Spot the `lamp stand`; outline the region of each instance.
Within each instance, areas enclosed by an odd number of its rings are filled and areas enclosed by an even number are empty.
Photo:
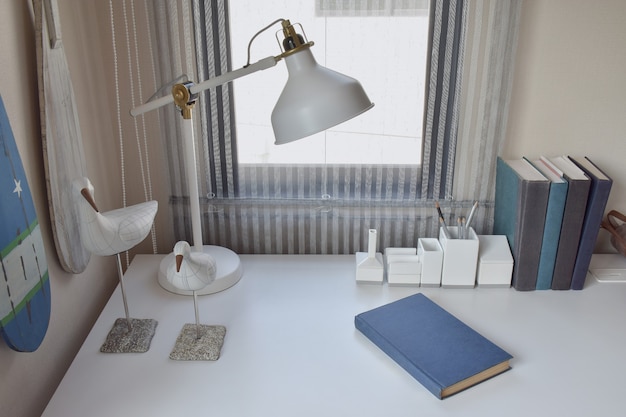
[[[216,262],[217,268],[215,280],[210,284],[201,290],[196,291],[197,295],[210,294],[224,290],[236,284],[242,276],[242,269],[239,257],[236,253],[226,248],[210,245],[203,245],[202,236],[200,208],[196,167],[195,144],[192,116],[192,111],[197,99],[197,94],[190,93],[191,82],[175,84],[172,90],[172,95],[176,104],[180,110],[183,118],[182,128],[183,134],[184,161],[186,168],[187,184],[189,193],[193,243],[192,250],[198,252],[205,252],[212,256]],[[167,279],[167,269],[175,260],[175,254],[171,253],[160,263],[158,282],[165,290],[182,295],[193,295],[193,291],[180,290],[169,283]]]

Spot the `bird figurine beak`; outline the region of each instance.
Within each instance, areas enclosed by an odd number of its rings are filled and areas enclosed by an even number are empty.
[[[184,258],[182,254],[178,254],[180,255],[176,255],[176,272],[180,272],[180,269]]]
[[[99,213],[100,212],[95,202],[95,201],[88,188],[83,188],[80,192],[81,194],[94,210],[94,211]]]

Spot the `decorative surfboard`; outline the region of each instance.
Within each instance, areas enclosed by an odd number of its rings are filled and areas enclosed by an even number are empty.
[[[56,0],[33,0],[34,5],[39,85],[39,95],[46,181],[48,190],[49,206],[54,242],[60,263],[64,270],[76,274],[83,272],[87,267],[91,254],[85,248],[80,236],[78,214],[72,200],[71,184],[74,179],[86,177],[87,175],[76,103],[62,41],[59,11]]]
[[[16,351],[27,352],[34,351],[41,345],[49,324],[51,300],[48,268],[39,224],[25,173],[3,102],[0,96],[0,259],[2,268],[0,286],[0,331],[7,344]]]

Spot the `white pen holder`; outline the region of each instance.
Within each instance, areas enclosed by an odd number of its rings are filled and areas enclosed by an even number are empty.
[[[440,227],[439,241],[443,250],[443,260],[441,284],[443,287],[454,288],[474,288],[476,279],[476,274],[479,246],[479,240],[473,228],[467,228],[466,239],[459,239],[458,227],[447,227],[450,237],[448,239]]]

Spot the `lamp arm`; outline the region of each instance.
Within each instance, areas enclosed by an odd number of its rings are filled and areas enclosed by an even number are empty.
[[[196,84],[190,87],[190,93],[195,94],[199,93],[210,88],[218,86],[258,71],[264,70],[275,66],[280,59],[279,57],[270,56],[250,65],[226,73]]]
[[[210,88],[218,86],[258,71],[264,70],[273,67],[282,58],[271,56],[266,58],[262,59],[255,63],[239,69],[231,71],[191,86],[189,90],[191,94],[196,94]],[[130,114],[134,117],[141,115],[169,104],[174,103],[174,98],[172,94],[167,95],[153,100],[131,109]]]

